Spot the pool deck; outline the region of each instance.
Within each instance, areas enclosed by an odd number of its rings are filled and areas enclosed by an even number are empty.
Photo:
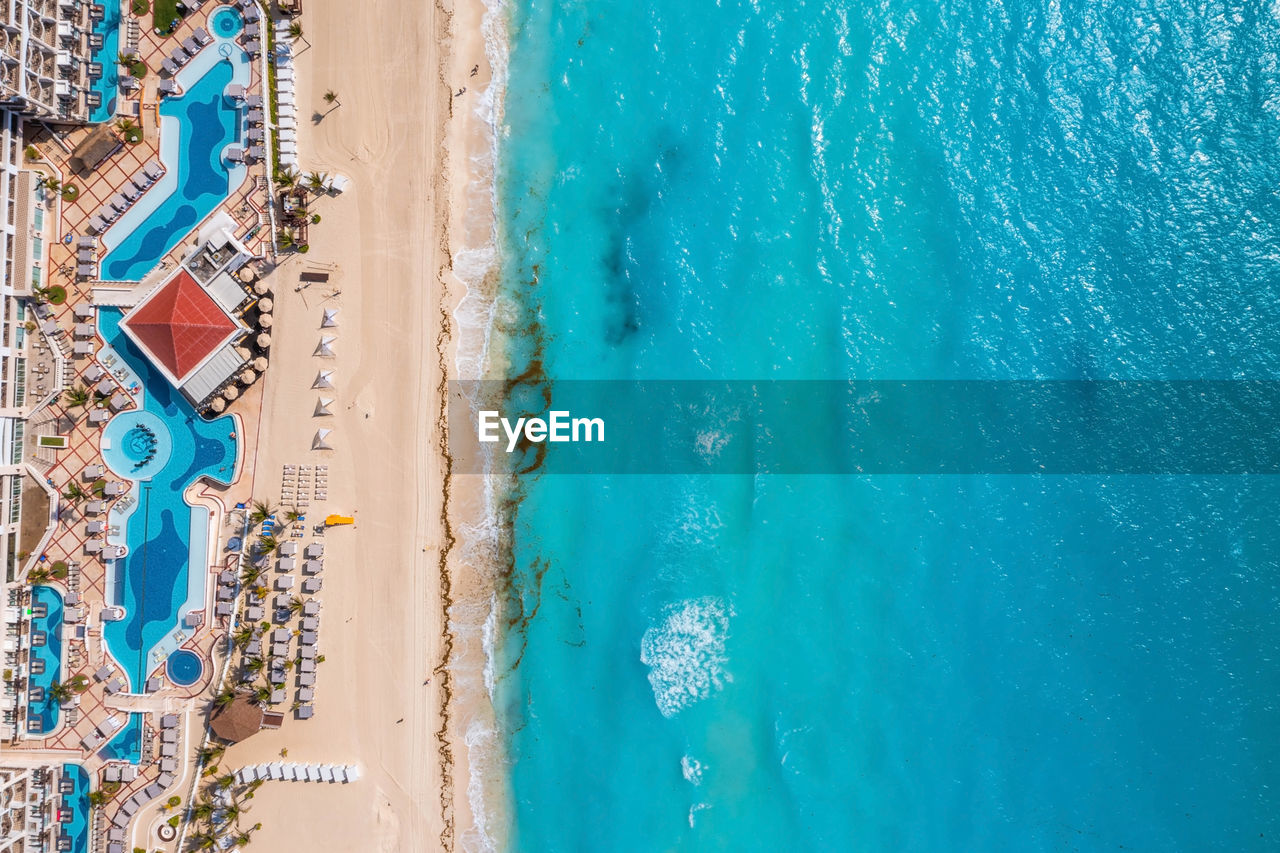
[[[190,611],[202,614],[202,624],[178,637],[169,624],[164,637],[143,650],[144,659],[166,655],[180,643],[206,662],[196,683],[183,687],[164,679],[161,691],[144,695],[106,691],[112,680],[137,681],[114,657],[104,637],[103,610],[121,599],[108,581],[109,562],[84,547],[91,537],[123,545],[129,537],[125,514],[111,507],[99,516],[86,513],[87,501],[62,499],[56,520],[39,549],[49,565],[60,559],[71,564],[68,578],[47,583],[64,596],[77,595],[79,604],[68,604],[59,681],[84,675],[89,685],[60,716],[52,734],[26,736],[5,749],[44,755],[51,749],[82,765],[97,787],[106,758],[128,740],[126,760],[140,761],[137,779],[123,786],[104,811],[108,822],[122,802],[159,779],[157,715],[174,712],[183,716],[180,756],[188,756],[200,734],[191,699],[206,694],[211,680],[217,673],[215,646],[224,641],[218,621],[204,610],[211,593],[214,572],[237,565],[221,548],[233,531],[228,516],[235,504],[251,502],[251,477],[244,475],[254,457],[263,383],[245,389],[230,415],[221,418],[217,427],[240,435],[235,462],[212,482],[200,473],[175,487],[192,520],[186,536],[196,556],[180,580],[178,622]],[[159,104],[160,61],[200,26],[207,26],[216,41],[204,50],[215,52],[223,42],[207,24],[208,17],[225,6],[208,1],[167,38],[152,33],[149,13],[141,18],[139,53],[150,69],[140,91],[116,104],[118,114],[134,116],[145,136],[137,146],[124,144],[91,174],[72,173],[67,155],[91,130],[72,130],[59,145],[38,132],[34,142],[63,180],[81,191],[76,201],[55,203],[59,235],[86,235],[88,219],[150,160],[162,160]],[[32,462],[54,492],[61,495],[72,482],[91,492],[84,471],[90,465],[106,466],[106,480],[118,479],[130,484],[123,502],[135,500],[141,483],[107,466],[100,445],[103,427],[89,423],[87,408],[69,408],[59,395],[45,403],[31,423],[57,423],[56,433],[67,438],[67,449],[46,452]],[[125,361],[111,351],[101,334],[93,338],[94,358],[70,356],[70,330],[76,323],[75,308],[92,303],[94,282],[75,277],[75,246],[49,240],[46,285],[63,285],[68,293],[65,304],[45,306],[60,335],[46,338],[53,350],[62,349],[70,377],[66,387],[92,387],[83,374],[91,367],[104,366],[109,378]],[[227,196],[209,215],[222,211],[236,221],[235,234],[253,254],[269,254],[265,188],[266,164],[235,169]],[[238,69],[235,81],[254,93],[262,93],[261,66],[257,60]],[[87,751],[81,743],[113,717],[124,726]],[[190,241],[181,239],[156,265],[156,269],[172,268]],[[212,59],[197,57],[177,80],[190,83]],[[145,388],[118,417],[126,417],[151,401]],[[138,376],[129,370],[122,380],[114,379],[114,391],[126,390]],[[86,532],[89,522],[106,522],[108,531],[92,536]],[[106,680],[92,678],[104,666],[111,671]],[[207,215],[190,227],[192,232],[208,220]],[[36,430],[27,429],[33,445]]]

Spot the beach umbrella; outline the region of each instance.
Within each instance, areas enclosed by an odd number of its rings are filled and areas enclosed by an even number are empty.
[[[338,325],[336,318],[338,313],[338,309],[324,309],[321,327],[324,328],[332,328]]]
[[[224,411],[226,407],[226,402],[220,397],[215,397],[210,403],[210,409],[216,413]]]
[[[269,363],[267,358],[261,356],[256,358],[255,358],[252,364],[253,368],[259,372],[264,372],[267,368]]]
[[[331,446],[328,442],[328,437],[333,430],[327,429],[319,429],[316,433],[313,439],[312,446],[312,450],[332,450]]]
[[[333,404],[332,398],[320,397],[317,401],[313,416],[319,417],[322,416],[331,416],[332,412],[329,407]]]
[[[323,389],[333,388],[331,380],[333,374],[333,370],[321,370],[314,381],[312,387],[318,389]]]
[[[234,350],[242,361],[248,361],[252,354],[248,348],[243,346],[237,346]]]
[[[261,328],[268,329],[273,325],[273,319],[271,314],[261,314],[258,320],[258,323]]]
[[[231,401],[235,400],[239,395],[239,390],[234,386],[228,386],[221,391],[222,395],[226,400]]]
[[[255,283],[253,290],[257,296],[264,296],[270,292],[269,286],[265,280],[260,280]]]
[[[270,347],[272,339],[269,334],[263,333],[257,336],[256,340],[257,346],[261,349],[266,349]]]
[[[264,297],[259,301],[258,306],[260,312],[270,312],[273,308],[273,302],[270,298]]]
[[[332,345],[336,339],[331,336],[323,336],[312,355],[319,357],[335,357]]]
[[[255,278],[255,274],[251,267],[246,265],[238,271],[238,276],[242,282],[247,283],[253,282]]]
[[[240,382],[246,385],[252,384],[257,379],[257,373],[251,369],[247,369],[240,374],[239,379]]]

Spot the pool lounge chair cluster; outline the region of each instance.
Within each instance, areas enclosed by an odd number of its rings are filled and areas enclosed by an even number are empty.
[[[89,230],[96,234],[102,234],[113,223],[152,185],[165,173],[159,161],[151,160],[144,165],[140,174],[135,175],[120,188],[95,215],[91,216],[88,224]]]
[[[278,128],[280,148],[280,163],[282,167],[296,169],[298,165],[296,105],[294,83],[294,70],[292,52],[292,37],[287,20],[276,21],[276,42],[277,46],[276,69],[278,117]]]
[[[307,764],[290,762],[274,762],[269,764],[259,764],[242,767],[233,774],[238,783],[246,784],[258,781],[290,781],[307,782],[348,783],[357,781],[361,775],[358,765]]]

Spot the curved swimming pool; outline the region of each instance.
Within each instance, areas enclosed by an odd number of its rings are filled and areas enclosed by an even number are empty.
[[[233,38],[243,30],[243,18],[237,9],[230,7],[226,7],[214,13],[210,19],[210,27],[213,33],[222,38]]]
[[[189,686],[195,684],[200,678],[204,666],[199,656],[193,652],[186,649],[179,649],[171,654],[168,658],[166,667],[168,676],[172,683],[179,686]]]

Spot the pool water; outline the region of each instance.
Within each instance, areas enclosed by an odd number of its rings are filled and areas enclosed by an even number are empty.
[[[225,8],[216,12],[210,19],[210,25],[213,33],[223,38],[232,38],[239,34],[243,28],[243,20],[239,11],[233,8]]]
[[[196,654],[186,649],[180,649],[169,656],[167,660],[167,671],[170,681],[179,686],[189,686],[195,684],[199,679],[202,673],[203,667],[200,657]]]
[[[222,156],[225,147],[242,139],[242,115],[240,106],[224,96],[225,87],[234,82],[245,86],[249,81],[249,60],[241,49],[228,42],[206,47],[179,75],[180,85],[186,85],[183,95],[162,100],[158,109],[161,129],[160,157],[167,173],[102,236],[106,253],[101,273],[104,280],[137,281],[153,269],[158,261],[214,210],[246,176],[245,166],[228,164]],[[224,47],[231,55],[225,59],[219,53]]]
[[[127,722],[111,740],[99,750],[99,756],[108,761],[112,760],[127,761],[133,764],[139,764],[141,757],[141,741],[143,724],[142,713],[131,713]]]
[[[93,25],[93,32],[103,36],[103,46],[93,54],[93,61],[102,64],[102,74],[90,87],[101,96],[101,104],[90,112],[90,122],[102,122],[110,120],[115,114],[118,92],[118,73],[119,35],[121,19],[121,3],[104,3],[104,18]]]
[[[137,481],[149,480],[167,464],[172,452],[172,435],[164,420],[153,413],[144,410],[124,413],[113,418],[103,432],[102,451],[105,463],[120,477]]]
[[[62,796],[59,817],[61,827],[60,834],[66,836],[70,841],[70,853],[87,853],[89,846],[88,822],[90,806],[88,799],[89,789],[89,778],[87,772],[78,764],[63,764],[63,774],[72,780],[74,787],[72,791]]]
[[[29,685],[44,688],[43,700],[29,703],[27,719],[40,719],[42,733],[50,733],[58,724],[60,709],[50,694],[51,685],[61,680],[61,654],[64,613],[62,596],[55,588],[47,586],[34,586],[32,592],[32,604],[44,604],[48,614],[41,618],[32,618],[30,623],[33,634],[37,631],[45,633],[46,641],[42,646],[31,645],[29,657],[43,661],[45,668],[43,673],[29,675]]]
[[[126,435],[141,421],[151,425],[157,437],[167,434],[170,452],[155,457],[144,481],[136,481],[127,498],[132,500],[119,523],[123,529],[126,557],[113,561],[109,569],[110,603],[123,607],[124,619],[104,623],[103,636],[109,651],[125,672],[131,692],[140,692],[147,676],[189,637],[181,619],[189,610],[202,610],[208,560],[206,527],[208,516],[204,507],[194,510],[183,498],[185,490],[202,477],[226,486],[233,479],[238,449],[235,420],[229,416],[205,422],[120,329],[121,310],[104,307],[99,311],[99,328],[105,344],[134,371],[143,387],[141,411],[122,412],[110,421],[103,435]],[[114,441],[104,455],[114,471],[128,456]]]

